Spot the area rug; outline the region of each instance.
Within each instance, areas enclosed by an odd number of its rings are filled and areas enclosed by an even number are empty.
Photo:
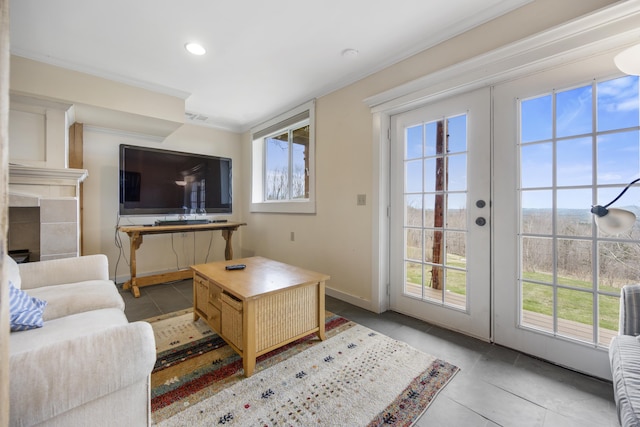
[[[148,320],[152,324],[156,338],[158,358],[152,376],[152,422],[159,426],[299,426],[314,425],[337,426],[411,426],[459,370],[456,366],[419,351],[404,343],[331,313],[326,313],[326,341],[321,341],[313,334],[258,358],[254,374],[248,378],[244,377],[241,358],[201,320],[193,323],[193,315],[189,310]]]

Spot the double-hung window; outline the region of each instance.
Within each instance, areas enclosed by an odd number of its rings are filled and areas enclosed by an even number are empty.
[[[315,213],[314,176],[314,102],[311,101],[252,130],[252,197],[251,212],[311,213]]]

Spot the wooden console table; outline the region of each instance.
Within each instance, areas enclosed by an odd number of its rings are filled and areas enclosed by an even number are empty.
[[[307,270],[261,257],[252,257],[231,261],[221,261],[191,266],[194,271],[194,321],[201,317],[242,357],[244,372],[247,377],[251,376],[255,368],[257,357],[312,333],[316,333],[321,340],[325,340],[325,281],[329,279],[328,275]],[[246,269],[226,271],[225,266],[230,264],[246,264]]]
[[[186,279],[192,277],[192,272],[189,268],[181,270],[146,276],[141,277],[137,277],[136,252],[143,243],[143,235],[195,232],[201,231],[222,230],[222,235],[226,242],[225,251],[225,259],[230,261],[233,257],[232,241],[231,239],[233,232],[247,223],[233,222],[225,222],[223,223],[217,223],[182,225],[135,226],[121,226],[117,229],[127,234],[130,240],[130,269],[131,279],[122,286],[124,290],[130,289],[134,297],[138,298],[140,294],[139,288],[141,287],[164,283],[169,281]]]

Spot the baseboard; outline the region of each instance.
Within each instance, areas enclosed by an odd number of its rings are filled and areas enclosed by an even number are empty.
[[[368,300],[346,293],[337,290],[326,286],[325,290],[325,294],[332,297],[348,303],[353,305],[375,313],[379,313],[378,308],[374,308],[372,302]]]

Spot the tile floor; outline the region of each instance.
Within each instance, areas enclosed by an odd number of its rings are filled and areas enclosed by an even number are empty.
[[[606,427],[618,425],[611,383],[573,372],[505,348],[487,343],[393,312],[375,314],[328,296],[325,307],[331,311],[399,340],[405,341],[416,348],[457,365],[462,369],[437,398],[416,425],[420,427],[431,426],[443,427],[448,426],[517,426]],[[127,291],[122,292],[126,307],[125,312],[131,322],[190,307],[193,300],[191,280],[178,282],[141,288],[141,297],[136,299]]]

